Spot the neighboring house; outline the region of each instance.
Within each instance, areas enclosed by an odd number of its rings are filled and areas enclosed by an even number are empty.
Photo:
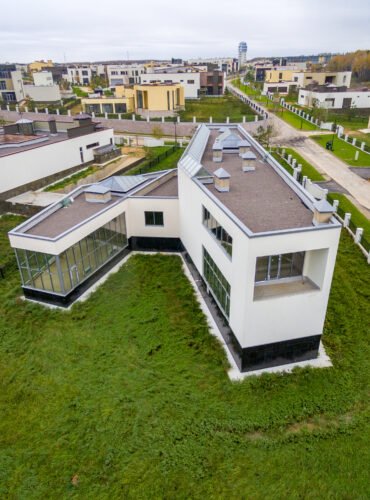
[[[225,73],[217,70],[207,71],[200,72],[200,95],[223,95],[225,88]]]
[[[22,76],[22,72],[16,69],[16,65],[6,65],[0,65],[0,96],[1,100],[5,103],[15,103],[20,101],[24,99],[25,95],[24,94]]]
[[[201,86],[200,81],[200,72],[196,72],[193,70],[186,71],[177,73],[170,72],[154,73],[149,73],[142,75],[141,80],[141,84],[154,83],[158,83],[171,84],[175,83],[180,84],[184,87],[184,95],[185,99],[198,98],[200,94],[200,90]]]
[[[36,102],[49,103],[53,103],[60,102],[61,96],[59,85],[53,83],[53,76],[51,72],[47,71],[42,71],[40,72],[34,72],[33,75],[34,85],[24,83],[23,87],[24,93],[25,98],[30,98]]]
[[[40,122],[23,119],[14,124],[3,126],[4,131],[0,136],[0,199],[7,199],[15,195],[33,188],[39,183],[45,185],[44,180],[57,175],[68,175],[70,170],[83,164],[90,162],[94,159],[94,149],[99,147],[113,144],[113,130],[103,128],[92,122],[90,116],[76,115],[73,122],[56,122],[52,120]]]
[[[370,91],[368,88],[356,89],[349,89],[346,87],[337,87],[329,85],[303,89],[299,89],[298,100],[298,104],[302,106],[312,107],[314,105],[324,108],[335,109],[345,109],[352,108],[365,109],[370,109]]]
[[[28,64],[28,71],[31,72],[39,72],[46,68],[50,68],[54,66],[54,64],[51,60],[43,61],[45,60],[41,60],[39,61],[35,61],[31,63]]]
[[[206,66],[212,65],[217,70],[227,74],[237,73],[239,68],[238,62],[238,58],[200,58],[196,59],[188,59],[187,62],[192,65],[199,66],[205,65]]]
[[[350,87],[351,81],[352,71],[330,72],[323,71],[321,72],[316,72],[306,71],[304,72],[298,72],[293,75],[293,81],[297,82],[299,87],[305,87],[311,84],[321,85],[330,84],[337,86],[341,86]]]
[[[270,83],[264,82],[263,86],[262,95],[267,95],[265,94],[271,93],[288,94],[291,90],[293,91],[297,89],[298,87],[297,83],[292,81],[290,82],[284,82]]]
[[[145,65],[125,65],[107,65],[107,75],[110,86],[125,85],[131,85],[135,84],[140,83],[140,79],[141,75],[145,74]]]
[[[95,94],[90,94],[89,97],[81,100],[82,107],[84,112],[93,113],[131,113],[136,112],[140,114],[154,114],[159,113],[163,115],[170,114],[184,108],[185,103],[184,98],[184,90],[181,84],[160,84],[154,83],[152,84],[141,84],[126,88],[122,86],[115,87],[115,96],[103,96]]]
[[[70,82],[73,86],[74,84],[81,85],[89,85],[93,74],[92,70],[89,65],[74,65],[67,67],[67,71],[66,80]]]
[[[317,358],[332,280],[341,226],[333,216],[333,208],[325,201],[318,202],[240,126],[217,127],[200,125],[179,162],[177,169],[145,175],[114,177],[95,185],[81,186],[13,230],[9,234],[11,246],[15,249],[25,297],[66,307],[132,250],[182,251],[204,296],[210,296],[224,322],[222,330],[226,343],[241,372]]]

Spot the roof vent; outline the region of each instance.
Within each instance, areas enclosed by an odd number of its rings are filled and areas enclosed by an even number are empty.
[[[242,168],[243,172],[247,172],[254,171],[255,169],[257,157],[256,156],[253,152],[249,151],[240,155],[242,159]]]
[[[216,162],[222,162],[223,154],[223,146],[219,142],[215,142],[212,147],[213,155],[213,161]]]
[[[246,140],[240,140],[238,144],[239,150],[239,154],[240,156],[245,153],[246,153],[250,150],[251,144]]]
[[[221,168],[218,169],[218,170],[214,172],[215,185],[215,189],[220,192],[229,192],[230,188],[230,175],[225,169]]]
[[[318,226],[324,224],[328,224],[334,212],[333,207],[327,200],[323,199],[313,204],[314,212],[313,221],[313,225]]]
[[[84,190],[85,194],[85,198],[87,202],[94,203],[106,203],[111,201],[111,192],[109,188],[100,184],[93,184]]]

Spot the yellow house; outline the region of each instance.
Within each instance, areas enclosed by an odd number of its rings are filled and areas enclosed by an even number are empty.
[[[106,96],[86,98],[81,99],[81,101],[83,112],[90,113],[95,113],[99,114],[110,113],[114,114],[127,113],[133,113],[135,110],[135,100],[133,95],[116,97],[118,96]]]
[[[83,112],[90,113],[116,113],[114,114],[127,113],[149,114],[152,112],[162,114],[171,114],[179,109],[183,109],[185,104],[184,95],[184,89],[182,85],[177,83],[165,84],[152,83],[152,84],[139,84],[132,87],[116,86],[114,96],[96,96],[82,99],[81,101]]]
[[[185,104],[184,93],[184,89],[182,85],[177,83],[160,84],[156,83],[150,83],[146,84],[134,85],[135,95],[135,107],[138,113],[143,112],[171,112],[183,109]]]
[[[279,70],[272,70],[266,71],[266,73],[265,82],[270,83],[276,83],[286,81],[292,81],[293,79],[293,73],[296,73],[296,71],[290,70],[285,70],[281,69],[281,70],[277,69]]]
[[[40,60],[42,61],[35,61],[29,64],[28,65],[28,71],[31,72],[38,72],[42,70],[43,68],[48,67],[52,67],[55,65],[54,64],[51,59],[46,61]]]

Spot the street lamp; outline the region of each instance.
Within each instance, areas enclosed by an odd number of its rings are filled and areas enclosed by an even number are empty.
[[[175,136],[175,149],[177,146],[177,118],[175,115],[174,120]]]

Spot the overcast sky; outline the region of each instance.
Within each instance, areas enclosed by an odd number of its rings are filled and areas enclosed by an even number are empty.
[[[195,57],[236,56],[238,41],[246,41],[248,45],[248,58],[264,55],[289,55],[312,54],[322,52],[341,52],[370,48],[370,0],[223,0],[185,0],[180,2],[165,0],[60,0],[13,0],[3,5],[0,21],[0,62],[29,62],[36,59],[52,59],[57,62],[120,59],[162,59],[174,57],[188,58]]]

